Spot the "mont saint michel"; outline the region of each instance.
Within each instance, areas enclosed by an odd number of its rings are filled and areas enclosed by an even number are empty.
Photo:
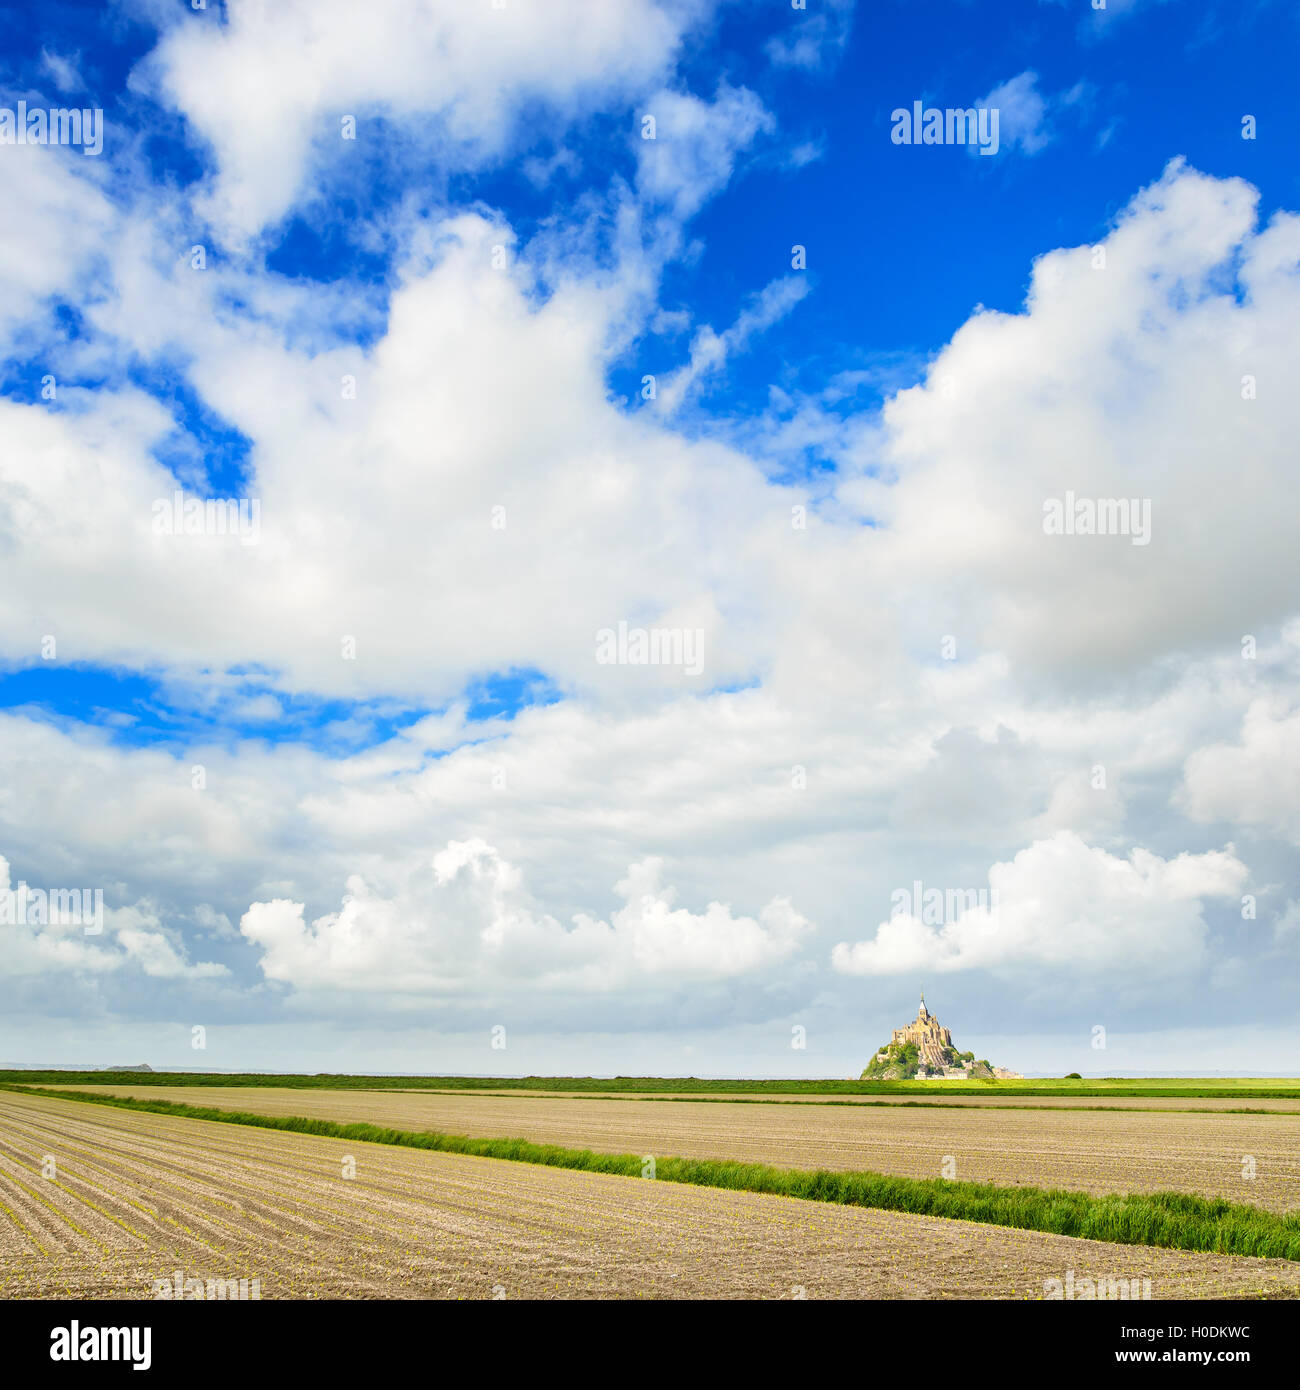
[[[934,1079],[1021,1079],[1021,1074],[992,1064],[985,1059],[976,1060],[972,1052],[961,1052],[954,1046],[950,1029],[941,1025],[927,1008],[923,992],[915,1021],[902,1028],[894,1029],[889,1043],[880,1047],[861,1074],[861,1080]]]

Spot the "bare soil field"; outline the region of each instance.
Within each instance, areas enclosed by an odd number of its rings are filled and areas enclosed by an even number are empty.
[[[962,1222],[252,1129],[0,1092],[0,1297],[152,1297],[154,1279],[258,1279],[262,1298],[383,1297],[1040,1298],[1047,1278],[1150,1278],[1152,1298],[1300,1296],[1300,1263],[1122,1246]],[[355,1161],[355,1177],[342,1177],[347,1158]],[[41,1175],[48,1157],[54,1159],[53,1177]]]
[[[667,1092],[640,1092],[544,1091],[508,1088],[440,1090],[424,1088],[382,1088],[386,1094],[404,1094],[632,1100],[688,1100],[698,1104],[725,1101],[756,1104],[899,1105],[925,1105],[1018,1108],[1079,1108],[1175,1110],[1272,1111],[1300,1116],[1300,1092],[1294,1098],[1251,1098],[1199,1097],[1190,1092],[1184,1097],[1050,1097],[999,1095],[995,1090],[983,1095],[944,1091],[938,1082],[932,1094],[908,1093],[877,1097],[862,1095],[758,1095],[742,1092],[679,1093]],[[77,1082],[76,1089],[97,1089]],[[119,1090],[118,1086],[98,1089]]]
[[[278,1115],[300,1115],[484,1137],[507,1137],[640,1155],[728,1158],[792,1167],[867,1170],[924,1178],[952,1176],[962,1180],[1068,1188],[1090,1192],[1177,1190],[1244,1202],[1283,1213],[1300,1207],[1300,1122],[1289,1116],[1196,1114],[1102,1111],[796,1106],[444,1094],[251,1088],[114,1086],[107,1092]],[[1255,1177],[1243,1176],[1251,1158]]]

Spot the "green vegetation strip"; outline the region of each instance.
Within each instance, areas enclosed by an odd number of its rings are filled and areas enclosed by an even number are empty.
[[[866,1172],[787,1169],[763,1164],[722,1160],[655,1157],[656,1180],[985,1223],[1100,1241],[1300,1261],[1300,1212],[1278,1215],[1249,1205],[1173,1192],[1095,1196],[1073,1191],[902,1177]],[[272,1116],[178,1103],[0,1083],[0,1090],[187,1118],[639,1178],[645,1161],[642,1157],[535,1143],[524,1139],[483,1138],[385,1128],[365,1123],[342,1123],[306,1117]]]
[[[0,1084],[53,1085],[128,1085],[250,1087],[344,1090],[509,1090],[594,1093],[644,1092],[652,1094],[833,1095],[879,1097],[926,1095],[1068,1098],[1203,1098],[1300,1100],[1300,1079],[1110,1078],[1081,1081],[1038,1079],[1015,1081],[838,1081],[830,1079],[780,1080],[641,1077],[424,1077],[254,1073],[222,1075],[218,1073],[50,1070],[17,1070],[0,1071]]]
[[[611,1093],[586,1091],[576,1094],[538,1090],[517,1093],[498,1090],[445,1090],[427,1086],[376,1086],[367,1090],[386,1095],[430,1095],[472,1099],[542,1101],[557,1098],[632,1103],[797,1106],[864,1108],[891,1108],[1075,1112],[1104,1112],[1114,1114],[1160,1114],[1246,1115],[1300,1119],[1300,1111],[1249,1107],[1148,1106],[1020,1104],[1014,1097],[1020,1093],[1002,1093],[993,1101],[975,1107],[958,1100],[799,1099],[782,1096]],[[74,1084],[123,1085],[164,1088],[178,1085],[164,1073],[112,1078],[102,1072],[74,1078]],[[0,1089],[40,1089],[8,1078],[13,1074],[0,1073]],[[319,1087],[285,1086],[286,1090],[336,1089]],[[1085,1093],[1085,1097],[1114,1096],[1115,1092]],[[216,1077],[195,1085],[217,1085],[222,1078]],[[1197,1093],[1186,1093],[1174,1098],[1200,1099]],[[1055,1093],[1037,1092],[1038,1097],[1056,1098]],[[1292,1093],[1284,1098],[1300,1101],[1300,1095]],[[339,1087],[345,1093],[359,1088]]]

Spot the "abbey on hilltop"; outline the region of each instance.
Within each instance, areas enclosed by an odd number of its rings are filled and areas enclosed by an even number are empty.
[[[911,1024],[893,1031],[890,1043],[880,1048],[860,1076],[862,1080],[925,1079],[1021,1079],[1021,1074],[1001,1067],[994,1067],[986,1060],[976,1060],[971,1052],[959,1052],[953,1044],[950,1030],[940,1025],[936,1017],[929,1012],[922,993],[917,1017]]]

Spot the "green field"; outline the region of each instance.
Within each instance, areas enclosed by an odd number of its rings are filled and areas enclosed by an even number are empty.
[[[608,1094],[626,1093],[692,1095],[710,1093],[765,1096],[834,1095],[857,1096],[925,1095],[932,1098],[967,1095],[1013,1097],[1145,1097],[1247,1099],[1300,1099],[1300,1078],[1086,1078],[1075,1082],[1056,1078],[1003,1081],[894,1081],[713,1079],[649,1077],[476,1077],[364,1076],[331,1074],[299,1075],[110,1071],[0,1070],[0,1084],[59,1086],[129,1084],[135,1085],[315,1088],[333,1090],[514,1090]]]

